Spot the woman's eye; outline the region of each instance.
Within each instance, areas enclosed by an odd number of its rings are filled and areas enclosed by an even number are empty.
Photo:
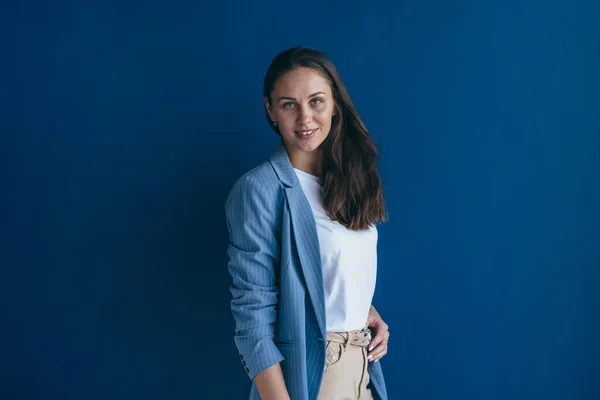
[[[314,105],[318,105],[322,103],[323,102],[322,99],[318,98],[314,99],[313,98],[312,102]]]
[[[291,102],[287,102],[283,104],[283,107],[286,108],[291,108],[295,106],[295,104]]]

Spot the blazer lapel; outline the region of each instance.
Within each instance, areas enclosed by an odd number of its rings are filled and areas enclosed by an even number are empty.
[[[323,280],[320,251],[314,215],[290,161],[283,143],[280,144],[270,157],[270,161],[284,187],[292,220],[292,229],[308,291],[314,310],[322,337],[325,338],[326,331],[325,326],[325,310]]]

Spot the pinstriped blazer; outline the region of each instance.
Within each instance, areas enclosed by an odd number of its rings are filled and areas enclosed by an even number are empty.
[[[287,388],[292,400],[317,400],[325,365],[326,336],[324,291],[319,244],[314,216],[284,147],[281,142],[268,160],[239,178],[232,187],[226,202],[226,219],[230,237],[228,270],[232,278],[231,292],[232,296],[231,309],[236,324],[234,338],[242,364],[251,380],[260,372],[276,363],[280,363]],[[387,400],[387,393],[380,362],[368,365],[371,380],[369,386],[376,399]],[[250,400],[260,400],[254,380],[250,392]]]

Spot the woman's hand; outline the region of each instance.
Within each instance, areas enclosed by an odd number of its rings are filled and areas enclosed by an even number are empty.
[[[384,322],[379,314],[373,306],[371,306],[368,316],[367,327],[371,330],[373,337],[369,345],[368,357],[369,361],[377,362],[380,359],[387,354],[388,348],[388,340],[390,335],[388,325]]]

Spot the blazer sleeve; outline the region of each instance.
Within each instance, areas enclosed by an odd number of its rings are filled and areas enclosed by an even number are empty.
[[[284,359],[280,351],[273,342],[274,328],[277,317],[276,306],[278,302],[279,288],[276,283],[276,271],[279,267],[281,250],[277,234],[278,230],[278,218],[281,200],[272,195],[258,180],[246,175],[238,180],[232,188],[226,202],[226,217],[230,240],[228,248],[228,269],[232,279],[230,290],[232,295],[231,310],[236,324],[234,340],[240,354],[240,358],[250,379],[254,379],[257,374]]]

